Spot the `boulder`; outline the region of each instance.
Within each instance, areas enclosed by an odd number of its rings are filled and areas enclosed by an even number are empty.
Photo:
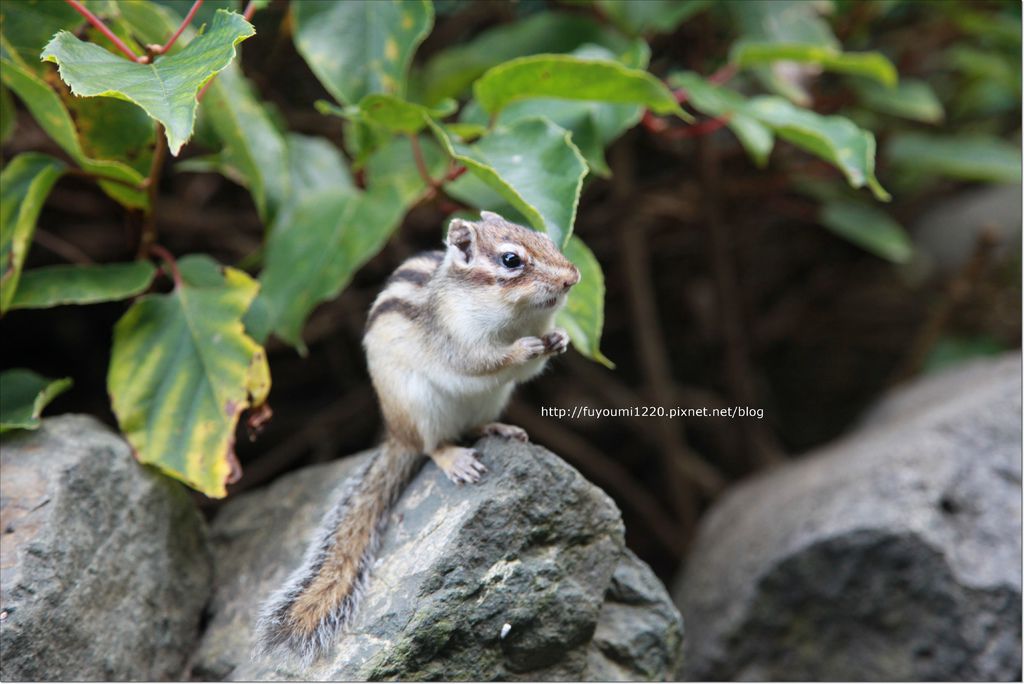
[[[202,679],[277,680],[449,679],[606,680],[664,679],[673,677],[681,652],[682,622],[665,589],[647,566],[624,548],[622,518],[611,499],[556,456],[539,447],[491,438],[477,443],[489,472],[479,484],[459,487],[449,482],[431,463],[424,466],[396,504],[371,579],[354,620],[328,657],[306,669],[294,661],[251,659],[253,625],[261,603],[300,562],[307,543],[344,479],[369,453],[300,471],[232,501],[219,513],[212,526],[216,577],[208,624],[191,675]]]
[[[203,520],[183,486],[136,462],[127,443],[92,417],[70,415],[46,419],[37,431],[5,435],[0,452],[0,526],[3,530],[0,554],[0,678],[6,681],[162,680],[180,678],[197,639],[201,614],[211,586],[212,570]]]
[[[704,680],[1020,680],[1021,668],[1021,357],[1019,353],[920,380],[881,402],[856,432],[828,447],[735,488],[720,500],[703,520],[685,570],[673,593],[689,623],[683,677]]]

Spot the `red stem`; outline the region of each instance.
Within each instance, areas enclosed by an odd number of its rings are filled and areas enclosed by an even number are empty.
[[[440,184],[431,177],[427,168],[420,145],[418,138],[415,134],[409,134],[413,154],[417,169],[422,178],[429,188],[436,190]]]
[[[720,85],[731,79],[738,71],[738,67],[733,63],[727,63],[714,72],[707,80],[716,85]]]
[[[149,253],[159,258],[167,264],[171,271],[172,278],[176,288],[181,286],[183,281],[175,258],[169,251],[160,245],[156,244],[151,244],[148,248]]]
[[[158,54],[164,54],[172,47],[184,30],[191,22],[195,14],[202,4],[204,0],[195,0],[191,8],[186,16],[177,30],[165,44],[154,51]]]
[[[106,37],[130,60],[137,63],[148,63],[148,57],[141,57],[137,55],[118,37],[110,30],[102,20],[91,12],[77,0],[64,0],[73,8]]]
[[[728,124],[731,118],[730,114],[702,121],[694,125],[667,130],[662,135],[668,139],[679,139],[697,137],[710,134]]]

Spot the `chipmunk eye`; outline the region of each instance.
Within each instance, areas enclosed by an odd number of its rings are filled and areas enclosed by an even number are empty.
[[[507,268],[513,269],[522,266],[522,259],[516,254],[512,252],[506,252],[501,255],[501,263]]]

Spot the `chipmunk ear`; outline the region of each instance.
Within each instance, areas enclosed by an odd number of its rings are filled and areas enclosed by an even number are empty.
[[[476,226],[471,222],[456,218],[450,222],[446,241],[450,250],[454,252],[455,262],[464,265],[469,264],[476,252]]]
[[[480,215],[482,220],[488,222],[492,222],[507,223],[507,220],[503,217],[496,213],[484,210],[481,210]]]

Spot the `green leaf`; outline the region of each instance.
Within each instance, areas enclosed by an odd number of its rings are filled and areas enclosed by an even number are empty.
[[[1004,183],[1021,183],[1021,150],[1017,145],[1000,138],[978,134],[951,136],[940,136],[915,133],[901,133],[892,136],[886,148],[886,157],[892,165],[930,176],[943,176],[959,180]]]
[[[323,190],[332,189],[336,191],[353,190],[355,187],[345,161],[340,152],[331,142],[323,138],[307,136],[296,133],[288,133],[285,139],[288,162],[288,186],[290,190],[285,202],[281,206],[269,228],[270,233],[277,230],[279,226],[288,226],[293,220],[298,206],[309,196]]]
[[[1,59],[0,64],[0,78],[23,102],[36,121],[51,138],[85,171],[121,179],[123,183],[102,181],[98,184],[110,196],[125,206],[136,208],[147,207],[147,198],[145,192],[132,186],[136,186],[143,181],[143,175],[131,167],[116,161],[89,158],[84,150],[69,111],[57,93],[41,79],[28,70],[7,59]]]
[[[61,161],[39,153],[30,152],[19,155],[9,162],[0,175],[0,314],[7,312],[17,290],[23,264],[35,231],[37,218],[52,187],[63,173],[66,167]]]
[[[710,0],[645,0],[641,1],[631,0],[597,0],[596,5],[618,26],[628,33],[635,35],[650,32],[666,33],[674,31],[678,26],[692,16],[704,10],[712,4]]]
[[[559,12],[539,12],[531,16],[486,30],[468,42],[454,45],[432,57],[418,74],[422,101],[431,105],[446,98],[462,96],[472,83],[490,68],[514,58],[537,53],[568,53],[585,44],[599,45],[608,49],[630,67],[646,68],[649,51],[644,40],[632,41],[584,16]]]
[[[605,289],[604,276],[599,263],[587,246],[576,236],[572,236],[567,243],[565,250],[565,256],[576,265],[581,275],[580,282],[570,290],[565,308],[557,315],[557,323],[567,331],[574,346],[581,354],[610,368],[614,368],[614,364],[600,351],[600,342],[603,326]]]
[[[375,125],[396,133],[411,134],[417,133],[427,126],[427,118],[431,117],[440,119],[453,113],[458,108],[454,100],[444,100],[433,108],[411,103],[394,96],[381,94],[371,94],[364,97],[356,107],[349,110],[340,110],[326,103],[317,103],[319,111],[351,118],[357,118],[369,124]]]
[[[170,152],[175,155],[192,134],[195,118],[197,92],[208,80],[229,65],[236,55],[235,45],[254,34],[253,27],[238,14],[219,10],[204,34],[198,36],[179,52],[156,58],[152,64],[139,64],[113,54],[96,45],[83,42],[67,31],[59,32],[44,49],[41,59],[57,63],[61,77],[76,95],[84,97],[101,96],[115,97],[133,102],[164,125]]]
[[[7,58],[29,69],[35,74],[41,74],[45,67],[39,63],[39,53],[45,45],[58,30],[73,30],[85,22],[84,18],[66,2],[55,2],[51,0],[16,0],[12,2],[0,2],[0,32],[3,36],[5,49]]]
[[[13,133],[17,123],[16,119],[17,115],[13,100],[7,87],[0,81],[0,143],[5,143]]]
[[[890,87],[895,86],[899,80],[897,70],[885,56],[877,52],[843,52],[832,46],[816,44],[742,41],[735,45],[731,51],[731,61],[741,68],[766,65],[779,61],[784,61],[816,65],[827,71],[852,74],[868,77]]]
[[[760,0],[753,2],[746,0],[731,0],[727,3],[742,34],[748,40],[763,42],[802,43],[839,47],[839,43],[828,24],[819,15],[823,4],[801,0]]]
[[[669,83],[675,88],[683,88],[688,96],[688,102],[696,109],[707,115],[715,117],[728,117],[728,125],[758,166],[765,167],[774,145],[774,137],[771,129],[747,112],[747,100],[741,95],[727,88],[713,84],[693,72],[673,73],[669,78]]]
[[[235,170],[251,193],[259,215],[266,222],[270,222],[289,194],[288,164],[285,140],[237,65],[232,65],[223,70],[211,86],[202,102],[202,113],[224,145],[219,161],[227,167]]]
[[[823,226],[860,247],[880,257],[896,263],[904,263],[910,260],[913,250],[911,242],[904,229],[885,212],[875,206],[857,201],[837,200],[826,203],[822,208],[819,218]]]
[[[875,177],[875,139],[871,133],[860,128],[844,117],[836,116],[823,116],[809,110],[798,107],[780,97],[757,97],[748,101],[746,111],[761,122],[770,126],[778,136],[824,159],[841,170],[851,186],[857,188],[867,185],[878,199],[887,201],[891,198]]]
[[[926,82],[917,80],[903,80],[896,88],[888,88],[872,82],[865,82],[855,86],[861,103],[874,111],[926,123],[940,123],[944,118],[944,109],[931,87]]]
[[[68,378],[53,380],[46,378],[26,369],[11,369],[0,373],[0,433],[15,429],[37,430],[41,423],[40,417],[43,409],[57,396],[67,390],[72,384],[72,380]]]
[[[947,368],[975,359],[996,356],[1007,351],[1007,346],[995,338],[984,334],[969,337],[951,336],[944,336],[939,339],[929,353],[921,369],[924,374],[934,373]]]
[[[140,108],[132,103],[112,98],[79,98],[69,95],[64,102],[71,112],[85,156],[92,159],[122,162],[140,174],[147,174],[152,163],[155,128],[153,120]]]
[[[431,127],[439,141],[449,154],[519,211],[534,228],[546,232],[556,244],[563,248],[571,234],[583,180],[587,170],[585,161],[565,130],[545,119],[524,119],[506,127],[497,127],[490,133],[469,144],[453,142],[439,125],[431,123]]]
[[[23,272],[10,309],[45,308],[69,304],[86,304],[120,300],[140,294],[146,290],[152,282],[156,269],[150,262],[139,261],[127,263],[92,265],[60,265],[35,269]]]
[[[474,85],[474,96],[485,111],[495,114],[514,101],[530,98],[542,97],[642,105],[659,114],[674,114],[684,119],[691,119],[679,106],[670,90],[658,79],[646,71],[630,68],[614,61],[584,59],[567,55],[538,55],[515,59],[490,69]]]
[[[114,328],[114,339],[107,384],[119,426],[141,462],[150,464],[211,497],[226,496],[225,484],[231,471],[236,426],[243,409],[262,405],[269,391],[270,379],[264,349],[244,333],[241,318],[258,291],[258,284],[239,270],[223,267],[205,256],[191,256],[178,261],[182,281],[171,293],[146,295],[131,306]]]
[[[544,117],[572,132],[572,140],[583,155],[591,172],[603,177],[610,177],[611,173],[604,156],[604,148],[638,122],[643,112],[643,106],[628,104],[610,104],[601,102],[568,100],[548,98],[532,98],[514,102],[502,109],[495,120],[496,125],[510,125],[522,119]],[[475,100],[469,102],[460,115],[461,121],[485,125],[490,121],[487,114]],[[573,54],[580,57],[597,57],[603,59],[613,59],[614,55],[607,49],[593,44],[578,49]],[[485,126],[473,137],[478,137],[486,132]],[[447,130],[451,133],[454,126],[448,123]]]
[[[331,189],[317,192],[307,197],[296,209],[291,224],[278,226],[270,235],[266,252],[266,265],[260,277],[262,291],[254,319],[245,321],[255,338],[262,339],[271,332],[305,353],[301,332],[308,314],[321,302],[336,297],[359,268],[379,252],[401,219],[405,209],[397,191],[391,187],[381,187],[369,192]]]
[[[790,43],[820,45],[839,51],[841,46],[828,24],[819,14],[831,4],[799,0],[760,0],[753,2],[746,0],[730,0],[727,4],[741,35],[741,40],[752,42]],[[803,76],[810,74],[810,67],[794,67],[790,64],[776,63],[768,67],[754,67],[755,76],[769,89],[802,105],[810,104],[810,96],[802,86]]]
[[[415,50],[427,35],[433,23],[433,10],[429,0],[351,0],[344,2],[320,0],[307,0],[291,4],[295,29],[294,40],[297,49],[321,83],[337,101],[346,104],[354,104],[370,93],[383,93],[404,96],[407,71]]]

